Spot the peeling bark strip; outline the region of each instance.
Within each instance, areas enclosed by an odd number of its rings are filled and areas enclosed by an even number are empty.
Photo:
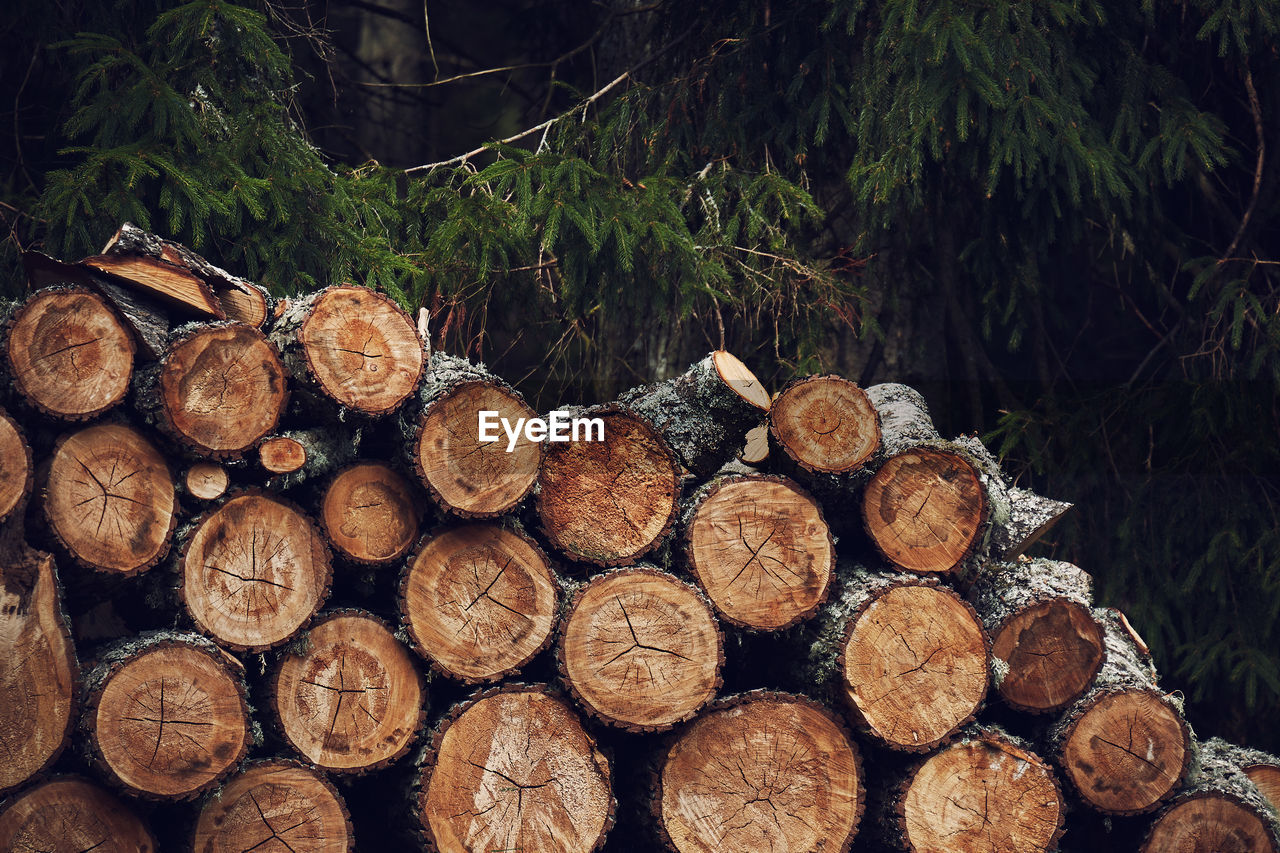
[[[86,729],[94,763],[113,782],[134,795],[157,799],[186,799],[213,787],[240,762],[250,743],[250,723],[243,682],[239,662],[197,635],[162,633],[123,642],[105,657],[89,676],[90,694],[82,726]]]
[[[118,404],[128,392],[134,361],[134,342],[122,321],[101,297],[84,287],[53,287],[35,292],[16,310],[9,323],[4,354],[17,391],[37,410],[55,418],[73,421],[91,418]]]
[[[416,812],[427,839],[438,853],[471,853],[475,851],[536,851],[540,853],[588,853],[602,846],[613,821],[615,803],[609,763],[570,707],[538,686],[514,685],[482,693],[462,706],[445,719],[428,755],[434,758],[423,768]]]
[[[291,648],[281,660],[270,693],[284,735],[290,746],[318,767],[339,772],[363,772],[389,764],[403,755],[416,737],[424,713],[426,696],[422,681],[409,654],[380,619],[359,611],[336,611],[313,626],[296,648]]]
[[[834,375],[808,377],[791,384],[780,393],[770,409],[770,427],[772,436],[786,454],[805,470],[815,473],[851,474],[867,463],[879,449],[881,433],[876,410],[866,393],[853,382]]]
[[[561,670],[572,692],[586,710],[606,722],[631,731],[658,731],[689,719],[712,700],[721,683],[720,668],[723,662],[723,641],[709,605],[696,589],[657,569],[640,567],[615,571],[598,576],[578,592],[566,616],[559,649]]]
[[[1041,559],[991,565],[978,577],[968,596],[992,639],[992,680],[1004,700],[1015,709],[1036,714],[1060,709],[1081,695],[1092,683],[1104,660],[1104,632],[1092,613],[1092,581],[1089,575],[1070,563]]]
[[[198,628],[225,646],[238,650],[261,651],[287,641],[309,621],[327,597],[331,573],[329,555],[317,528],[297,508],[266,493],[252,491],[236,495],[198,520],[183,545],[179,569],[182,577],[180,593],[187,610]]]
[[[900,832],[905,848],[913,853],[1037,853],[1054,850],[1063,832],[1065,804],[1051,768],[1019,740],[996,729],[976,727],[966,730],[958,741],[935,754],[910,774],[897,802]]]
[[[32,489],[34,474],[32,455],[21,429],[15,420],[0,407],[0,524],[4,523],[17,510],[23,506]]]
[[[80,563],[90,568],[122,574],[136,573],[152,566],[167,552],[174,521],[175,495],[173,482],[164,458],[142,434],[127,426],[102,423],[61,438],[54,449],[44,499],[44,512],[60,544]]]
[[[400,582],[400,608],[402,619],[414,641],[415,648],[444,674],[471,683],[494,680],[514,674],[550,642],[559,604],[559,588],[545,556],[528,537],[493,523],[477,523],[448,530],[425,541],[405,569]]]
[[[378,462],[361,462],[343,469],[326,488],[321,504],[320,519],[326,535],[336,550],[352,561],[367,565],[383,565],[399,559],[409,550],[418,534],[419,516],[416,497],[409,483],[388,465]]]
[[[788,627],[813,614],[829,593],[835,559],[834,543],[818,503],[789,479],[756,475],[721,477],[695,495],[683,523],[687,559],[695,577],[725,621],[748,629],[773,630]]]
[[[248,851],[311,853],[346,853],[354,848],[354,836],[345,804],[337,790],[319,773],[294,761],[275,759],[249,763],[206,799],[194,831],[193,853],[242,853]]]
[[[7,804],[0,814],[0,849],[17,853],[44,851],[51,853],[80,853],[87,850],[96,853],[156,853],[156,844],[148,830],[131,809],[109,792],[86,780],[75,777],[58,777],[35,786]]]
[[[605,441],[548,445],[539,482],[537,507],[543,528],[552,545],[572,559],[608,566],[629,564],[658,546],[669,531],[676,514],[680,480],[674,456],[653,427],[635,415],[613,408],[587,411],[605,421]]]
[[[684,729],[678,739],[665,751],[654,808],[667,842],[676,853],[783,850],[793,853],[841,853],[848,850],[858,830],[865,788],[857,747],[830,713],[811,700],[786,694],[758,691],[723,700]]]

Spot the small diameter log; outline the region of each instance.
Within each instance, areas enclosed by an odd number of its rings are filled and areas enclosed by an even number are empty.
[[[528,439],[521,430],[513,444],[501,428],[496,428],[497,441],[480,441],[479,420],[481,411],[493,412],[513,426],[537,415],[516,391],[481,366],[437,352],[433,356],[414,405],[407,407],[402,423],[408,460],[435,503],[445,512],[464,518],[491,518],[510,511],[528,495],[537,481],[542,458],[541,445]]]
[[[290,303],[273,326],[271,340],[279,347],[294,378],[305,378],[327,397],[350,410],[372,417],[381,417],[394,411],[411,395],[419,383],[424,367],[423,348],[412,320],[389,297],[364,287],[339,284]]]
[[[748,431],[745,438],[745,443],[738,455],[739,461],[750,466],[759,466],[768,460],[769,454],[768,426],[767,422],[754,427]]]
[[[246,850],[267,853],[346,853],[354,848],[354,835],[345,803],[336,789],[321,774],[294,761],[274,759],[248,763],[205,800],[194,831],[193,853],[241,853]]]
[[[785,478],[756,475],[719,477],[694,495],[683,518],[684,539],[688,565],[723,620],[737,626],[757,630],[775,630],[788,627],[812,615],[828,595],[835,563],[835,545],[818,503],[795,483]]]
[[[44,498],[44,513],[60,544],[79,562],[89,568],[126,575],[152,567],[168,550],[176,505],[174,484],[164,458],[140,432],[121,424],[100,424],[60,438],[53,451]]]
[[[1278,812],[1280,810],[1280,757],[1257,750],[1234,746],[1231,757]]]
[[[202,501],[212,501],[224,496],[230,484],[230,478],[228,472],[222,465],[212,462],[203,461],[192,464],[188,469],[184,478],[186,492],[191,496]]]
[[[1049,735],[1057,748],[1059,766],[1085,802],[1099,811],[1110,814],[1131,815],[1149,811],[1176,792],[1186,776],[1192,756],[1191,734],[1178,706],[1157,687],[1155,670],[1144,646],[1140,646],[1116,611],[1094,610],[1105,631],[1106,659],[1091,688],[1066,710]]]
[[[909,774],[896,800],[901,845],[912,853],[1037,853],[1054,850],[1064,830],[1065,803],[1051,767],[1019,740],[994,728],[971,727],[955,742],[931,756]]]
[[[179,565],[181,598],[197,627],[220,643],[235,650],[261,651],[289,640],[309,621],[327,597],[331,575],[329,555],[319,531],[298,508],[270,494],[251,491],[238,494],[201,517],[186,536]]]
[[[601,847],[613,822],[615,804],[609,763],[572,708],[542,687],[516,684],[484,692],[453,711],[442,723],[422,772],[416,812],[426,838],[438,853],[471,853],[475,851],[537,851],[541,853],[588,853]]]
[[[132,794],[151,799],[187,799],[213,787],[241,761],[250,743],[251,731],[241,664],[209,641],[197,635],[161,632],[122,642],[104,657],[88,678],[90,693],[82,725],[88,737],[92,761],[110,781]]]
[[[611,408],[586,411],[585,416],[601,418],[604,425],[604,440],[548,444],[539,481],[537,507],[544,533],[554,547],[572,559],[604,566],[628,565],[658,546],[667,535],[676,515],[680,481],[676,459],[659,434],[646,421],[631,413]]]
[[[1043,559],[991,564],[980,574],[968,595],[992,640],[992,681],[1001,696],[1014,709],[1034,713],[1060,710],[1083,693],[1092,683],[1104,659],[1104,631],[1092,613],[1092,580],[1088,574],[1070,563]]]
[[[559,647],[560,669],[571,692],[588,712],[606,722],[629,731],[660,731],[689,719],[712,700],[721,683],[720,670],[723,663],[723,640],[708,602],[696,589],[657,569],[640,567],[600,574],[578,592],[568,610]]]
[[[444,674],[471,683],[496,680],[513,674],[549,644],[559,605],[559,587],[544,554],[527,536],[494,523],[475,523],[446,531],[426,540],[405,568],[400,584],[400,611],[416,650]]]
[[[853,382],[833,375],[807,377],[791,383],[775,399],[769,412],[770,433],[784,453],[804,470],[817,474],[853,474],[869,462],[880,446],[880,430],[876,410],[866,393]]]
[[[719,350],[708,355],[679,376],[665,381],[632,389],[619,397],[619,403],[637,413],[657,429],[685,467],[699,478],[709,476],[730,460],[742,445],[746,434],[770,408],[770,397],[753,373],[737,358],[727,351]]]
[[[212,289],[206,282],[185,268],[163,260],[142,255],[122,254],[116,255],[102,254],[84,258],[77,263],[81,268],[107,274],[151,295],[189,315],[195,315],[221,320],[227,319],[227,314]]]
[[[259,445],[259,460],[263,469],[273,474],[283,474],[292,473],[302,468],[307,463],[307,452],[303,443],[295,438],[285,435],[277,435],[266,439]]]
[[[154,853],[157,849],[153,837],[133,811],[110,792],[86,780],[75,777],[57,777],[32,788],[8,803],[0,813],[0,849],[19,853]]]
[[[669,846],[679,853],[780,850],[795,853],[841,853],[848,850],[857,832],[866,790],[857,747],[831,713],[811,700],[787,694],[757,691],[721,701],[683,730],[664,755],[654,803],[657,820]]]
[[[403,558],[417,537],[420,518],[416,498],[410,483],[388,465],[378,462],[360,462],[343,469],[328,485],[321,502],[320,521],[328,540],[338,552],[354,562],[366,565],[382,565]]]
[[[266,471],[273,475],[268,481],[269,487],[277,489],[288,489],[310,480],[327,475],[355,459],[360,445],[361,430],[352,431],[340,425],[288,431],[264,439],[259,446],[259,462]]]
[[[51,765],[66,745],[75,713],[79,668],[61,598],[53,556],[27,547],[12,527],[0,534],[0,741],[0,794],[14,789]]]
[[[288,648],[278,667],[270,693],[277,720],[289,745],[316,766],[336,772],[365,772],[390,764],[405,754],[416,737],[425,711],[426,690],[410,654],[380,620],[366,612],[336,611],[316,623],[295,646]]]
[[[1280,849],[1280,820],[1272,804],[1252,782],[1235,759],[1239,757],[1232,746],[1214,738],[1201,745],[1186,786],[1155,820],[1142,847],[1140,853],[1277,853]]]
[[[4,410],[0,408],[0,525],[8,520],[13,513],[23,506],[32,489],[34,470],[31,452],[20,427]]]
[[[61,420],[79,421],[96,416],[118,404],[128,392],[134,361],[134,342],[126,326],[103,298],[84,287],[54,287],[38,291],[17,308],[10,320],[4,354],[17,391],[38,411]]]

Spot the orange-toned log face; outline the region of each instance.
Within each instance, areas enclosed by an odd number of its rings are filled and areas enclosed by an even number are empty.
[[[1035,712],[1060,709],[1077,697],[1091,684],[1103,661],[1103,629],[1084,606],[1065,599],[1052,599],[1033,604],[1008,619],[997,631],[993,639],[992,656],[1007,665],[1007,672],[998,687],[1000,694],[1014,707]]]
[[[784,390],[773,403],[770,414],[772,432],[787,454],[809,470],[835,473],[855,471],[867,461],[879,446],[880,434],[876,412],[865,392],[854,383],[836,376],[817,376],[795,383]]]
[[[335,790],[318,772],[289,761],[274,760],[251,763],[224,783],[217,796],[209,799],[202,810],[195,830],[194,849],[197,853],[243,853],[247,851],[267,851],[271,853],[347,853],[353,841],[345,806]]]
[[[156,849],[154,840],[131,808],[105,789],[84,779],[70,777],[54,779],[31,788],[9,802],[0,814],[0,849],[22,853],[37,851],[41,853],[153,853]]]
[[[1258,813],[1222,796],[1208,795],[1187,800],[1177,804],[1157,818],[1142,849],[1143,853],[1275,853],[1276,847],[1274,839]]]
[[[321,510],[321,521],[330,540],[341,553],[358,563],[383,564],[397,560],[407,552],[418,534],[418,510],[413,491],[409,483],[388,465],[370,462],[349,466],[336,476],[325,492]]]

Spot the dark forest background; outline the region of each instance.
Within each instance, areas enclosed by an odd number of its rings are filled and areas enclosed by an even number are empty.
[[[1168,688],[1185,691],[1198,730],[1277,750],[1280,703],[1280,228],[1280,68],[1277,0],[1036,0],[814,0],[693,3],[664,0],[386,0],[12,1],[0,26],[0,285],[9,297],[23,291],[20,250],[77,258],[95,252],[124,219],[173,238],[282,294],[349,279],[432,310],[435,346],[486,361],[544,409],[561,402],[605,400],[629,385],[671,375],[714,346],[732,349],[775,389],[797,373],[832,369],[864,384],[893,379],[922,388],[944,432],[981,432],[1028,486],[1079,505],[1039,551],[1078,563],[1096,577],[1101,601],[1123,608],[1152,645]]]

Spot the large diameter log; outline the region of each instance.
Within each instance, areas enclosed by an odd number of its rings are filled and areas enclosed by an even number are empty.
[[[536,484],[542,458],[542,447],[521,432],[513,439],[498,429],[499,441],[482,441],[480,435],[480,412],[492,412],[497,424],[503,419],[515,429],[517,424],[537,416],[514,389],[479,365],[437,352],[432,356],[415,404],[406,408],[402,423],[408,459],[432,499],[443,511],[462,518],[493,518],[510,511],[526,497]]]
[[[787,478],[750,475],[719,477],[693,496],[683,518],[685,551],[689,567],[724,621],[740,627],[758,630],[779,630],[811,616],[827,598],[835,563],[835,544],[817,501]]]
[[[185,538],[179,563],[181,597],[197,628],[228,648],[257,652],[281,644],[296,634],[315,614],[327,596],[331,575],[329,553],[315,525],[296,507],[268,493],[251,491],[238,494],[199,518]]]
[[[669,531],[677,513],[680,478],[676,460],[660,435],[646,421],[629,412],[608,408],[586,411],[586,416],[599,418],[603,423],[604,440],[549,444],[538,483],[537,508],[545,535],[554,547],[572,559],[605,566],[628,565],[659,546]]]
[[[68,741],[75,711],[79,673],[76,655],[62,604],[60,588],[52,556],[27,547],[12,527],[0,531],[0,756],[0,793],[13,790],[52,764]]]
[[[385,766],[404,756],[417,735],[425,712],[426,690],[410,654],[378,618],[359,611],[337,611],[318,621],[282,658],[269,693],[283,734],[290,746],[315,766],[338,772],[364,772]]]
[[[0,525],[7,521],[14,512],[24,506],[33,486],[34,469],[31,452],[21,429],[15,420],[0,407]]]
[[[252,736],[242,669],[239,662],[199,635],[161,632],[122,642],[103,657],[88,678],[90,692],[82,724],[88,738],[92,761],[110,781],[132,794],[151,799],[188,799],[217,785],[244,757]]]
[[[1141,848],[1141,853],[1277,853],[1280,849],[1280,820],[1272,804],[1253,783],[1237,761],[1234,747],[1215,738],[1199,747],[1195,765],[1186,785],[1154,821]]]
[[[794,382],[784,389],[773,402],[769,415],[770,433],[782,451],[804,470],[817,474],[852,475],[873,459],[880,445],[880,428],[876,410],[866,393],[853,382],[834,375],[808,377]]]
[[[1087,804],[1107,814],[1131,815],[1150,811],[1175,793],[1188,773],[1193,752],[1190,731],[1177,704],[1157,687],[1155,670],[1147,652],[1116,611],[1094,611],[1104,627],[1106,659],[1091,688],[1067,708],[1049,735],[1057,747],[1059,767]]]
[[[682,375],[665,381],[632,389],[619,397],[619,403],[641,415],[659,431],[685,467],[698,477],[709,476],[731,459],[744,442],[747,433],[770,408],[770,397],[758,380],[740,360],[727,351],[717,350],[693,365]]]
[[[18,853],[154,853],[157,849],[154,838],[135,813],[110,792],[86,780],[70,776],[51,779],[28,790],[8,803],[0,813],[0,849]]]
[[[351,561],[365,565],[385,565],[404,557],[417,537],[420,518],[416,496],[410,483],[390,466],[380,462],[366,461],[348,466],[338,473],[328,485],[321,500],[320,521],[326,536],[336,551]]]
[[[550,643],[559,605],[559,587],[545,556],[531,539],[512,529],[482,522],[450,529],[426,540],[407,564],[400,581],[400,611],[416,650],[443,674],[470,683],[496,680],[514,674]]]
[[[150,568],[167,552],[174,524],[176,505],[174,483],[164,458],[142,434],[126,425],[101,423],[60,438],[53,451],[44,498],[44,513],[58,541],[78,562],[90,568],[126,575]]]
[[[709,604],[695,588],[657,569],[639,567],[601,574],[578,591],[567,612],[559,647],[560,669],[571,691],[585,710],[606,722],[629,731],[659,731],[691,718],[712,700],[721,683],[720,670],[723,663],[723,639]]]
[[[664,754],[655,799],[656,818],[669,846],[679,853],[712,853],[774,850],[795,853],[843,853],[849,849],[857,832],[866,790],[857,747],[834,717],[826,709],[811,700],[787,694],[757,691],[720,701],[684,729]]]
[[[4,356],[17,391],[38,411],[59,419],[75,421],[95,417],[119,403],[128,392],[134,361],[134,341],[121,319],[100,296],[84,287],[52,287],[36,292],[14,311],[9,323]]]
[[[1070,563],[1041,559],[991,564],[978,577],[968,595],[992,640],[992,673],[994,687],[1012,708],[1038,714],[1059,710],[1080,696],[1092,683],[1104,660],[1104,632],[1092,613],[1092,580],[1088,574]]]
[[[455,709],[441,724],[423,768],[416,812],[427,840],[438,853],[472,853],[476,851],[537,851],[541,853],[589,853],[601,847],[613,822],[615,804],[609,763],[572,709],[542,687],[515,684],[486,691]]]
[[[247,850],[268,853],[346,853],[354,848],[354,836],[348,812],[340,794],[321,774],[295,761],[274,759],[248,763],[206,799],[194,829],[193,853],[242,853]]]
[[[290,303],[273,326],[271,339],[280,349],[293,377],[306,379],[324,395],[348,409],[370,417],[381,417],[394,411],[414,392],[422,375],[424,363],[423,348],[412,320],[389,297],[360,286],[337,285]]]
[[[908,776],[895,801],[901,845],[912,853],[1041,853],[1054,850],[1064,830],[1065,803],[1051,767],[1021,741],[995,729],[976,727],[966,730],[960,739],[928,758]]]

